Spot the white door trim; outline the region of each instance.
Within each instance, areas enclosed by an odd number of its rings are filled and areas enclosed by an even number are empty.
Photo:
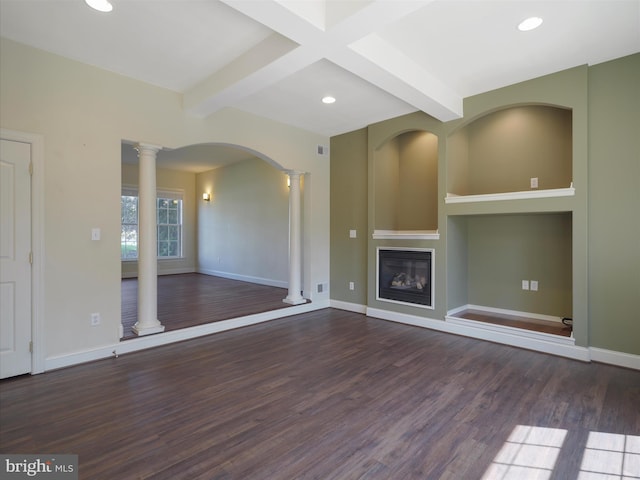
[[[44,317],[44,187],[44,137],[41,135],[0,128],[0,138],[6,140],[27,143],[31,144],[31,158],[33,169],[31,180],[32,212],[31,218],[32,250],[33,254],[31,300],[32,324],[32,342],[33,346],[31,368],[31,375],[45,372]]]

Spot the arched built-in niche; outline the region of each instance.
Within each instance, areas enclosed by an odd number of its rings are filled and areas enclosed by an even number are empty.
[[[572,183],[572,110],[560,107],[545,105],[520,105],[506,108],[486,114],[473,120],[450,135],[447,140],[447,187],[448,197],[502,194],[511,192],[542,191],[569,189]]]
[[[533,324],[548,328],[540,347],[544,352],[547,345],[575,345],[570,329],[563,327],[562,319],[574,317],[574,226],[575,190],[572,183],[573,171],[573,113],[571,109],[551,105],[530,104],[510,106],[479,115],[455,130],[447,138],[447,196],[445,200],[445,213],[447,217],[448,272],[447,283],[448,321],[494,332],[502,330],[494,326],[508,318],[514,322],[506,334],[531,339],[536,337],[527,327]]]
[[[392,138],[374,151],[375,225],[375,232],[435,232],[438,228],[438,137],[431,132],[423,131],[408,131]]]

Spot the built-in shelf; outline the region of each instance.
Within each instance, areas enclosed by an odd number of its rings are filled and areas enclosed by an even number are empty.
[[[565,188],[534,190],[524,191],[471,195],[459,195],[448,193],[445,199],[445,204],[471,203],[493,201],[518,200],[525,199],[550,198],[566,197],[575,195],[575,189],[572,182],[569,188]]]
[[[446,321],[471,328],[491,332],[514,335],[521,337],[566,345],[575,345],[575,340],[569,327],[564,326],[561,322],[545,319],[547,316],[518,312],[500,313],[508,311],[502,309],[472,308],[466,306],[449,312],[446,316]]]
[[[438,230],[373,230],[372,238],[376,240],[380,239],[403,240],[439,240],[440,236]]]

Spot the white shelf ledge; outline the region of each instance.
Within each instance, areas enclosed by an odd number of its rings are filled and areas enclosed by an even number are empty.
[[[574,196],[576,191],[572,183],[570,187],[566,188],[538,190],[522,191],[488,194],[468,195],[463,195],[459,196],[448,192],[445,201],[446,204],[470,203],[492,201],[516,200],[525,199],[548,198]]]
[[[372,237],[374,239],[390,239],[413,240],[439,240],[440,236],[438,230],[374,230]]]

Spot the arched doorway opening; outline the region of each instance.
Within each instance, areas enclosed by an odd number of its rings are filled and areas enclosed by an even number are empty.
[[[199,144],[172,150],[157,151],[156,182],[158,200],[158,318],[168,330],[224,320],[289,306],[284,302],[290,279],[289,263],[290,201],[289,172],[276,162],[260,153],[237,145],[221,144]],[[122,142],[122,233],[121,244],[123,285],[122,296],[122,337],[129,338],[136,336],[130,329],[135,320],[137,293],[133,287],[138,275],[138,262],[132,245],[136,244],[135,226],[126,225],[132,216],[126,201],[135,202],[136,186],[140,183],[137,151],[132,143]]]

